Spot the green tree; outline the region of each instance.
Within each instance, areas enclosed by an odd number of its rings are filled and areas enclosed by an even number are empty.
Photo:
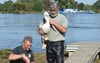
[[[3,4],[0,4],[0,12],[2,12],[3,8]]]
[[[60,7],[61,8],[63,9],[68,8],[77,8],[78,7],[78,3],[76,2],[74,1],[76,0],[58,0]]]
[[[26,2],[30,2],[30,0],[17,0],[17,2],[25,3]]]
[[[41,12],[42,11],[44,7],[42,2],[41,1],[37,1],[34,5],[34,6],[33,10],[39,12]]]
[[[100,12],[100,0],[99,0],[95,2],[92,7],[93,7],[93,10],[97,12]]]
[[[78,6],[79,11],[80,10],[84,10],[84,4],[82,3],[81,2]]]
[[[68,5],[68,0],[58,0],[59,5],[61,9],[63,9],[68,8],[67,3]]]
[[[3,4],[0,5],[0,11],[4,13],[29,13],[36,12],[40,12],[44,10],[48,10],[49,9],[50,1],[51,0],[16,0],[18,1],[14,3],[10,0],[8,1],[7,1]],[[76,10],[76,8],[80,10],[85,10],[83,9],[87,10],[85,9],[90,9],[91,7],[82,3],[78,4],[75,0],[56,0],[54,1],[58,1],[60,9],[73,8],[75,8]],[[95,3],[93,7],[96,9],[100,9],[99,5],[100,3],[97,2],[100,2],[100,0],[98,0],[96,3],[96,5]]]
[[[84,5],[84,10],[92,10],[92,6],[90,5]]]
[[[50,0],[41,0],[43,5],[43,9],[45,10],[49,10],[50,2]]]
[[[26,4],[17,2],[15,3],[14,3],[13,7],[14,5],[14,13],[25,13],[23,12],[27,9],[25,9],[25,5]]]
[[[3,7],[2,12],[5,13],[11,13],[13,10],[13,1],[9,0],[10,1],[6,1],[3,5]]]

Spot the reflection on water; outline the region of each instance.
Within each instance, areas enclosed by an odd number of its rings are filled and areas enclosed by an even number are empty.
[[[1,42],[0,46],[0,50],[1,49],[9,48],[12,49],[21,44],[21,42],[24,36],[29,35],[33,37],[33,48],[31,48],[35,50],[33,51],[44,51],[40,48],[42,47],[41,45],[41,41],[40,37],[36,31],[36,29],[40,21],[42,20],[43,16],[42,14],[0,14],[0,44]],[[72,42],[87,41],[91,42],[92,41],[99,42],[100,40],[100,24],[99,26],[100,22],[100,14],[76,14],[76,15],[74,14],[72,15],[66,15],[67,19],[68,17],[69,23],[68,30],[66,34],[66,39],[65,44],[71,43]]]

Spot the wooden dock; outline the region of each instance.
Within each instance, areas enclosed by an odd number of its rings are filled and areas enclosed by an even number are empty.
[[[67,45],[67,46],[65,50],[66,51],[68,51],[69,55],[69,56],[65,61],[64,63],[93,63],[93,62],[98,56],[100,59],[100,42],[76,42],[78,43],[74,43]],[[72,54],[72,52],[73,52],[73,53]]]

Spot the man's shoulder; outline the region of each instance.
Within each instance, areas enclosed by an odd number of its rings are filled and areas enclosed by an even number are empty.
[[[19,46],[15,48],[12,50],[12,53],[17,54],[19,54],[25,51],[23,50],[22,46]]]
[[[15,49],[22,49],[22,46],[16,46],[18,47],[14,48]]]
[[[66,16],[60,13],[58,14],[60,17],[64,17]]]
[[[15,48],[22,48],[22,46],[18,46]]]

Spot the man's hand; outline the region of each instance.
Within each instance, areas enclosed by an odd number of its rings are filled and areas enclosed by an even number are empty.
[[[44,33],[41,28],[38,28],[37,30],[40,35],[43,36],[44,34]]]
[[[50,24],[54,25],[55,23],[56,22],[52,19],[49,19]]]
[[[30,63],[30,61],[28,57],[24,54],[22,54],[22,58],[26,63]]]

